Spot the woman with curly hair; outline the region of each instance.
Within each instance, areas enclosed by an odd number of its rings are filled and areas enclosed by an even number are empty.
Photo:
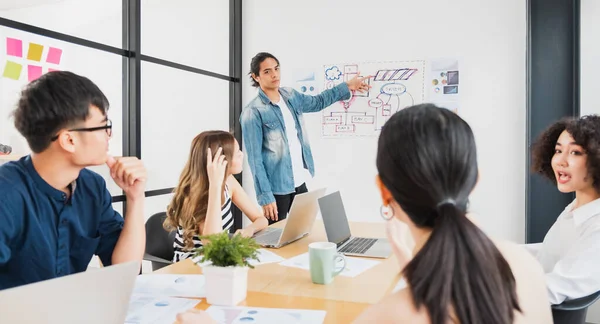
[[[600,116],[592,115],[574,119],[564,119],[552,125],[540,135],[533,148],[532,169],[555,183],[559,191],[565,193],[575,193],[575,200],[564,209],[546,235],[542,243],[526,245],[543,266],[545,272],[549,299],[552,304],[559,304],[566,300],[583,297],[600,290],[600,264],[597,260],[600,253]]]
[[[208,235],[230,230],[233,225],[232,203],[236,205],[253,223],[238,232],[242,235],[250,237],[255,233],[267,227],[268,223],[261,210],[256,206],[252,202],[233,175],[242,172],[243,154],[237,141],[232,134],[224,131],[205,131],[195,137],[192,143],[189,157],[181,175],[172,200],[167,210],[167,217],[163,226],[169,230],[177,229],[174,245],[175,252],[173,261],[177,262],[193,255],[192,249],[202,246],[201,235]]]

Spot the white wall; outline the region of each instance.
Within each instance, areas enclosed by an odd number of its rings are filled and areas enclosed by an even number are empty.
[[[216,129],[229,130],[229,82],[223,80],[157,65],[152,63],[142,62],[142,122],[141,126],[142,138],[142,159],[148,168],[149,176],[147,190],[152,190],[175,187],[189,154],[191,141],[198,134],[206,130]],[[142,53],[163,59],[222,74],[228,75],[229,63],[229,5],[228,1],[212,0],[195,1],[191,0],[164,1],[160,0],[143,0],[141,8],[142,30]],[[172,194],[146,198],[146,216],[165,211]]]
[[[580,53],[580,69],[581,73],[580,78],[580,110],[580,115],[596,114],[600,114],[600,104],[598,98],[598,85],[597,78],[600,73],[600,45],[598,42],[598,35],[600,35],[600,1],[596,0],[581,0],[581,24],[580,28],[581,32],[580,38],[581,44]],[[592,323],[600,323],[600,303],[596,303],[588,309],[587,322]]]
[[[526,2],[519,0],[488,2],[483,7],[478,0],[436,1],[376,0],[366,2],[354,0],[284,2],[272,0],[246,0],[243,9],[243,67],[248,70],[251,57],[262,50],[270,52],[280,59],[283,85],[292,86],[291,71],[302,69],[311,69],[332,62],[390,61],[436,57],[456,57],[460,58],[461,88],[461,115],[473,128],[477,141],[479,153],[480,181],[471,198],[472,210],[477,214],[484,229],[492,235],[524,243],[525,179],[526,11]],[[326,186],[331,190],[340,189],[349,219],[357,221],[381,221],[379,214],[380,202],[374,180],[376,173],[375,164],[376,138],[324,139],[320,137],[320,114],[306,114],[305,118],[315,159],[316,176],[310,184],[311,188]],[[245,77],[243,92],[244,105],[257,94]],[[244,173],[244,188],[253,195],[254,187],[249,172]]]
[[[580,63],[580,69],[581,73],[580,78],[580,95],[581,115],[594,114],[600,114],[600,103],[597,97],[599,86],[597,79],[600,74],[600,45],[597,38],[600,34],[600,1],[596,0],[581,0],[581,24],[580,28],[581,32]]]

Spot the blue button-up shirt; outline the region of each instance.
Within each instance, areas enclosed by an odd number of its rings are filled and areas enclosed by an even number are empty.
[[[122,216],[113,209],[111,196],[102,177],[87,169],[83,169],[76,180],[71,186],[72,195],[68,198],[65,193],[52,187],[41,178],[34,168],[30,157],[26,156],[17,161],[9,162],[0,167],[0,289],[4,289],[85,271],[93,255],[98,255],[104,265],[110,265],[113,251],[124,224]]]
[[[253,176],[258,203],[263,206],[275,201],[273,194],[283,195],[295,192],[291,158],[283,115],[278,105],[273,104],[265,93],[259,88],[259,95],[248,104],[241,113],[240,120],[244,143],[247,153],[249,165]],[[349,99],[351,95],[348,85],[344,82],[330,89],[326,90],[316,96],[302,94],[291,88],[280,88],[279,93],[292,112],[298,136],[302,149],[303,165],[314,177],[314,164],[312,154],[303,121],[302,113],[318,112],[338,101]]]

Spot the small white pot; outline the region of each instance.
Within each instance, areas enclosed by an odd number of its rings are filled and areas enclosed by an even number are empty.
[[[207,301],[210,305],[235,306],[246,298],[247,290],[247,281],[248,267],[219,267],[208,265],[203,267],[203,273],[205,277],[205,282]]]

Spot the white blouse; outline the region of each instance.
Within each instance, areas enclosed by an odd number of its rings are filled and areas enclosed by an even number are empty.
[[[559,216],[544,238],[543,243],[529,244],[525,246],[540,262],[545,272],[549,299],[552,304],[559,304],[566,300],[579,298],[590,295],[600,290],[600,198],[573,210],[576,200],[569,204]]]

